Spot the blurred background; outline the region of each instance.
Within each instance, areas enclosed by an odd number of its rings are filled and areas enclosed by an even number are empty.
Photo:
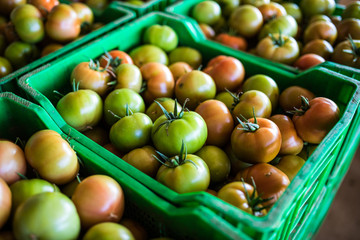
[[[326,217],[315,239],[318,240],[330,240],[334,239],[345,240],[356,240],[360,239],[359,233],[360,223],[360,148],[358,148],[357,152],[346,175]],[[352,0],[340,0],[339,3],[345,5],[356,1]]]

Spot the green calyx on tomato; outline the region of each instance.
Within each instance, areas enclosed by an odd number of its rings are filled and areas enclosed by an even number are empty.
[[[257,122],[257,120],[255,116],[255,113],[254,115],[254,123],[250,122],[245,118],[241,115],[244,120],[244,122],[242,121],[237,117],[238,122],[241,124],[242,128],[238,128],[238,129],[243,130],[247,132],[254,132],[260,128]]]
[[[298,108],[294,107],[294,110],[288,111],[287,112],[287,113],[292,114],[299,116],[303,115],[309,108],[309,102],[308,98],[307,98],[302,95],[300,96],[301,98],[301,103],[302,103],[300,108]]]
[[[182,143],[179,155],[174,156],[176,157],[170,158],[158,151],[155,152],[164,160],[159,159],[156,155],[153,155],[153,157],[157,160],[163,165],[164,165],[169,168],[175,168],[188,162],[192,164],[197,168],[197,165],[191,160],[187,159],[187,149],[186,145],[182,139]]]
[[[348,39],[350,43],[351,47],[351,49],[343,49],[343,52],[348,53],[353,55],[353,62],[356,62],[360,56],[360,47],[357,47],[354,42],[350,34],[348,38]]]
[[[260,216],[265,215],[263,211],[264,210],[270,207],[268,206],[263,206],[262,204],[272,199],[273,197],[268,198],[264,199],[259,195],[257,197],[257,188],[254,180],[253,177],[251,177],[252,185],[254,189],[253,193],[250,196],[246,188],[244,187],[246,198],[248,202],[249,206],[252,210],[253,211],[253,215],[258,216]],[[241,181],[243,185],[245,185],[246,184],[243,178],[241,178]]]
[[[233,101],[231,105],[231,110],[230,108],[231,112],[240,101],[240,98],[243,93],[243,92],[238,93],[234,93],[230,91],[227,89],[224,90],[229,93],[233,99]]]
[[[123,59],[122,59],[117,56],[115,58],[110,54],[108,53],[110,52],[105,51],[104,56],[103,54],[103,58],[107,61],[107,64],[105,68],[103,69],[108,69],[109,66],[113,68],[114,69],[115,69],[122,63]]]

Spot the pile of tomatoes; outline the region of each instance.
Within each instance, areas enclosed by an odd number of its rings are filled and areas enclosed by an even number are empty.
[[[360,1],[349,4],[340,16],[333,16],[336,5],[335,0],[301,0],[298,5],[290,1],[250,0],[243,1],[235,0],[209,0],[201,2],[193,6],[190,16],[197,20],[206,37],[238,50],[245,51],[276,62],[291,65],[301,70],[309,68],[327,60],[360,69],[359,51],[360,43]]]
[[[280,93],[275,80],[268,76],[260,74],[245,79],[245,70],[243,64],[236,58],[223,55],[215,56],[200,70],[199,66],[203,63],[201,54],[197,49],[187,46],[179,46],[177,33],[170,26],[154,24],[145,29],[142,37],[143,43],[127,52],[116,49],[106,52],[97,59],[79,63],[73,69],[68,82],[73,85],[74,91],[63,95],[56,105],[56,109],[67,123],[141,171],[179,193],[207,191],[230,203],[256,215],[264,215],[281,195],[304,163],[310,148],[314,149],[334,126],[339,119],[340,113],[338,106],[329,98],[317,97],[308,90],[298,86],[289,87]],[[271,115],[276,112],[281,114]]]
[[[60,4],[58,0],[31,0],[27,1],[23,0],[7,0],[1,2],[0,17],[0,78],[5,76],[18,69],[25,66],[35,60],[59,49],[64,45],[101,26],[101,24],[94,24],[94,17],[93,12],[89,6],[83,3],[77,2],[69,4]]]
[[[28,140],[23,148],[11,141],[4,139],[0,139],[0,239],[82,239],[86,240],[97,239],[148,239],[148,233],[140,222],[124,216],[125,202],[125,196],[121,185],[111,177],[106,175],[87,175],[79,163],[76,153],[70,145],[68,141],[55,131],[46,129],[35,132]]]

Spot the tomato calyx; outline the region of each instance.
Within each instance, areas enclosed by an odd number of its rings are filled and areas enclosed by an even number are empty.
[[[231,111],[235,108],[236,105],[240,102],[240,98],[243,93],[244,92],[234,93],[230,91],[226,88],[225,89],[233,98],[233,102],[231,106],[232,106]]]
[[[155,131],[156,133],[164,124],[166,127],[166,131],[168,134],[168,129],[170,124],[174,121],[182,118],[184,114],[184,110],[187,110],[186,106],[185,108],[187,102],[189,101],[188,97],[187,99],[185,99],[183,106],[180,112],[178,112],[177,105],[178,103],[176,98],[175,100],[174,107],[174,111],[172,112],[168,112],[158,101],[154,100],[156,102],[163,112],[167,119],[167,120],[163,122],[159,125]]]
[[[249,194],[245,186],[245,182],[243,178],[241,178],[241,180],[243,184],[245,195],[250,208],[252,209],[253,213],[253,215],[258,216],[260,216],[265,215],[261,212],[265,209],[269,208],[269,206],[262,206],[263,203],[268,201],[272,199],[273,197],[268,198],[264,199],[259,195],[257,197],[256,194],[257,190],[255,182],[253,178],[254,177],[251,177],[253,188],[254,186],[254,190],[251,196]]]
[[[129,115],[133,115],[133,113],[129,107],[129,106],[130,105],[126,104],[125,109],[125,115],[124,117],[131,116]],[[123,118],[123,117],[121,117],[116,114],[110,110],[107,111],[115,117],[115,118],[119,119],[119,120]]]
[[[242,128],[237,128],[240,130],[242,130],[248,132],[254,132],[260,128],[260,125],[259,127],[255,114],[254,106],[253,109],[254,123],[251,122],[242,115],[240,115],[243,119],[243,121],[242,121],[237,117],[236,117],[239,123],[241,124]]]
[[[274,45],[277,46],[281,47],[281,46],[285,45],[288,40],[289,39],[284,38],[284,37],[285,36],[281,35],[281,31],[280,30],[278,37],[276,37],[272,34],[270,33],[269,35],[271,39],[272,40]]]
[[[349,35],[348,39],[351,45],[351,49],[343,49],[343,52],[350,54],[354,55],[353,56],[353,62],[355,62],[359,59],[360,55],[360,48],[356,46],[350,34]]]
[[[174,156],[176,157],[170,158],[158,151],[155,152],[162,158],[162,160],[160,159],[155,155],[152,156],[163,165],[164,165],[169,168],[175,168],[188,162],[192,164],[197,168],[197,165],[191,160],[187,159],[187,149],[186,145],[182,139],[182,143],[179,155]]]
[[[292,114],[297,116],[301,116],[305,114],[305,113],[310,107],[308,98],[304,97],[306,96],[301,95],[300,98],[301,96],[301,107],[299,108],[294,107],[294,110],[288,111],[287,112],[287,113]]]
[[[110,67],[109,66],[113,68],[114,69],[115,69],[122,63],[123,59],[122,59],[117,56],[114,59],[109,52],[105,51],[103,56],[101,57],[104,58],[107,62],[107,66],[106,68]]]

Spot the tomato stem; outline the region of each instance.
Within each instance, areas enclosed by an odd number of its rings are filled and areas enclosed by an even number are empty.
[[[360,55],[360,48],[356,46],[350,34],[349,35],[348,39],[351,45],[351,49],[344,49],[343,52],[348,53],[353,55],[353,62],[355,62],[359,59]]]
[[[242,121],[237,117],[236,117],[239,123],[241,124],[242,128],[238,128],[239,130],[243,130],[247,132],[254,132],[260,128],[260,125],[259,127],[255,114],[254,106],[253,109],[253,113],[254,123],[251,122],[242,115],[240,113],[240,117],[244,120]]]
[[[243,92],[238,93],[234,93],[230,91],[226,88],[225,87],[225,91],[226,91],[233,97],[233,101],[231,111],[235,108],[236,105],[240,102],[240,98],[243,93]]]
[[[306,111],[310,108],[309,103],[309,99],[302,95],[300,96],[301,98],[301,104],[302,104],[300,108],[298,108],[294,107],[294,110],[288,111],[287,112],[287,113],[292,114],[298,116],[304,115]]]

